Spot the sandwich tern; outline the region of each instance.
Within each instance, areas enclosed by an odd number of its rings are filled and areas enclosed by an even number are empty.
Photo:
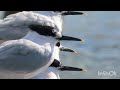
[[[54,53],[55,53],[55,58],[53,62],[49,67],[49,68],[45,70],[36,76],[31,79],[60,79],[59,72],[62,71],[87,71],[81,68],[72,67],[68,66],[64,66],[60,61],[59,53],[60,51],[64,51],[76,53],[76,51],[66,47],[64,47],[60,45],[58,46],[56,46],[55,49],[56,49]],[[59,41],[57,44],[60,43]]]
[[[64,70],[71,71],[69,70],[73,71],[77,70],[75,71],[82,71],[83,69],[71,67],[65,66],[60,66],[57,62],[57,67],[54,67],[54,64],[51,65],[53,65],[51,68],[51,66],[46,70],[33,78],[36,79],[60,79],[59,74],[58,72],[61,71],[66,71]],[[67,11],[69,12],[65,11],[54,11],[57,12],[53,14],[53,12],[43,11],[34,11],[37,13],[46,15],[51,18],[52,18],[52,19],[55,23],[57,27],[58,25],[59,30],[62,31],[63,25],[63,17],[61,16],[70,15],[81,15],[84,13],[80,12],[75,12]],[[62,40],[64,37],[64,40],[69,40],[80,41],[79,39],[70,37],[62,36],[62,38],[58,40]],[[62,51],[67,51],[77,53],[77,52],[69,48],[63,47],[63,46],[59,49]],[[53,63],[57,61],[58,62],[60,62],[60,59],[55,59],[55,61]],[[58,50],[55,50],[59,52],[55,52],[58,53],[60,52]],[[59,66],[59,71],[58,69]],[[84,40],[80,40],[82,41]]]
[[[82,41],[82,39],[73,38],[73,37],[64,36],[60,33],[62,33],[62,29],[60,29],[58,25],[51,19],[44,15],[39,14],[31,12],[24,12],[26,11],[15,14],[9,16],[3,20],[0,21],[0,39],[4,39],[2,40],[9,39],[18,39],[19,40],[11,40],[4,43],[0,45],[0,78],[31,78],[43,71],[47,69],[54,61],[57,55],[56,55],[56,49],[57,51],[55,44],[56,44],[58,40],[71,40]],[[58,58],[59,57],[59,53],[57,53],[58,54]],[[59,62],[59,58],[57,59]],[[22,38],[20,39],[17,38]],[[7,31],[7,35],[6,33]],[[21,33],[22,31],[22,35]]]
[[[82,12],[62,11],[32,11],[26,12],[28,11],[22,11],[24,12],[20,12],[13,14],[9,15],[5,18],[1,20],[0,21],[0,40],[12,40],[19,39],[23,37],[27,34],[29,30],[27,28],[29,27],[25,27],[31,24],[38,25],[40,24],[41,25],[51,26],[56,28],[57,33],[60,35],[61,32],[62,34],[63,26],[63,16],[68,15],[75,14],[73,15],[78,14],[76,15],[81,14],[79,15],[83,14]]]

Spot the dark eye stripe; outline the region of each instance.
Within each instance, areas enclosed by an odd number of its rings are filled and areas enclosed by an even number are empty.
[[[29,25],[29,28],[34,31],[35,31],[41,35],[50,36],[51,36],[55,37],[56,35],[54,31],[53,33],[54,27],[49,26],[37,25],[31,24],[33,25]]]

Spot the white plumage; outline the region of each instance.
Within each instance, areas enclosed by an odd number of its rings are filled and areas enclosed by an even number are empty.
[[[63,27],[63,17],[60,12],[46,11],[32,11],[35,13],[41,14],[47,16],[47,17],[52,19],[57,29],[60,33],[62,33]]]
[[[7,40],[14,39],[19,39],[26,35],[28,32],[29,31],[28,26],[32,24],[38,25],[49,26],[54,27],[57,33],[61,36],[61,30],[59,29],[58,28],[53,20],[49,17],[45,15],[40,14],[32,12],[33,11],[28,12],[25,11],[21,12],[7,16],[5,19],[1,20],[0,21],[0,37],[1,41],[2,39],[6,40],[5,39]]]
[[[54,59],[54,55],[55,49],[54,50],[55,42],[56,42],[54,38],[50,37],[41,36],[35,32],[29,32],[29,35],[28,35],[22,39],[16,40],[8,41],[2,44],[1,43],[0,50],[0,78],[30,78],[38,74],[49,67],[52,63]],[[30,38],[32,33],[32,37],[30,40],[29,36]],[[39,42],[38,43],[35,41],[39,40]],[[6,74],[6,75],[3,74],[7,73]]]
[[[60,79],[59,72],[58,68],[54,67],[48,67],[48,68],[39,74],[32,78],[33,79]],[[53,48],[55,49],[54,54],[54,59],[58,60],[59,61],[60,61],[59,52],[60,52],[60,48],[56,46]]]
[[[31,12],[19,12],[21,13],[14,14],[9,16],[0,22],[0,38],[3,39],[17,39],[23,37],[22,39],[9,41],[6,42],[1,45],[0,46],[0,78],[30,78],[38,74],[49,67],[52,62],[53,62],[55,54],[54,51],[55,43],[56,45],[57,41],[56,39],[52,37],[40,35],[37,33],[29,29],[28,26],[32,24],[36,24],[46,26],[50,26],[55,27],[55,25],[53,21],[49,18],[44,15],[39,14]],[[56,27],[57,32],[59,32]]]
[[[63,19],[61,18],[63,18],[58,11],[58,13],[55,13],[51,11],[33,11],[36,13],[44,15],[52,19],[54,22],[56,26],[57,30],[59,30],[59,33],[62,33],[63,27]],[[49,67],[48,69],[43,71],[43,72],[38,75],[32,78],[35,79],[60,79],[59,74],[59,70],[55,67]],[[60,48],[56,46],[55,47],[55,53],[54,51],[55,56],[54,54],[55,58],[53,58],[60,61],[59,55],[60,49]]]
[[[57,68],[53,67],[48,67],[53,63],[54,59],[60,61],[59,55],[60,49],[60,47],[57,47],[56,44],[58,41],[57,37],[58,38],[62,37],[63,19],[61,18],[63,18],[60,12],[46,11],[37,11],[31,12],[33,11],[28,12],[24,11],[18,13],[7,16],[5,19],[1,20],[0,21],[0,39],[5,40],[10,40],[0,45],[0,78],[7,78],[12,79],[12,78],[16,79],[21,78],[28,79],[26,78],[41,79],[60,79],[59,75],[59,71]],[[30,25],[35,25],[48,26],[53,27],[54,31],[50,32],[55,34],[55,36],[50,36],[42,35],[36,31],[32,30],[31,31]]]

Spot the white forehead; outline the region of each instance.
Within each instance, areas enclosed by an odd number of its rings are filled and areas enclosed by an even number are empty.
[[[58,32],[61,33],[63,28],[63,18],[61,14],[60,13],[60,12],[46,11],[32,11],[35,13],[41,14],[46,16],[52,19],[54,22],[56,26]]]

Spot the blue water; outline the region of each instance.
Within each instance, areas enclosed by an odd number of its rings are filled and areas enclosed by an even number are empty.
[[[0,19],[3,18],[4,12],[5,11],[0,11]]]
[[[79,67],[81,67],[87,70],[87,72],[61,72],[60,76],[63,78],[74,79],[90,79],[88,78],[95,79],[104,79],[113,78],[115,79],[120,78],[120,36],[120,12],[118,11],[86,11],[87,15],[88,16],[69,16],[65,17],[64,34],[82,38],[86,41],[85,43],[75,42],[62,42],[63,45],[74,49],[80,53],[79,55],[63,52],[61,54],[61,59],[63,64],[67,65]],[[98,75],[98,72],[104,72],[104,71],[110,74],[108,75],[105,73],[101,75]],[[112,73],[112,71],[116,73],[117,74]]]

